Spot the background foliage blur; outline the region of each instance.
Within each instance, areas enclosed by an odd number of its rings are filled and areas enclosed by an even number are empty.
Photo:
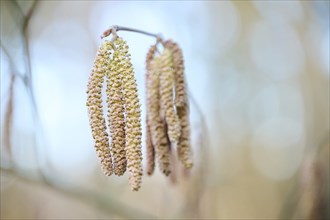
[[[302,219],[329,218],[329,1],[172,1],[149,2],[137,1],[1,1],[1,219],[50,219],[143,218],[285,219],[289,218]],[[191,104],[192,135],[195,165],[192,173],[188,176],[178,172],[176,185],[158,172],[152,177],[144,176],[142,188],[139,192],[130,192],[126,175],[120,178],[103,176],[98,165],[88,124],[85,89],[87,81],[100,40],[99,36],[105,29],[114,24],[160,33],[166,38],[172,38],[180,44],[184,53],[186,65],[186,75],[191,96],[198,105]],[[133,33],[119,32],[129,43],[138,83],[144,118],[144,65],[146,52],[155,39]]]

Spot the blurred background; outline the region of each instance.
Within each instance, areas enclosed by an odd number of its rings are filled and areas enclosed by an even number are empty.
[[[145,218],[248,219],[329,219],[329,1],[157,1],[153,2],[135,1],[55,1],[1,0],[1,219],[72,219]],[[185,59],[186,74],[189,90],[191,109],[192,140],[195,164],[190,174],[177,171],[176,178],[165,178],[158,170],[152,177],[144,175],[141,191],[130,192],[126,173],[123,177],[103,177],[95,152],[87,116],[86,99],[86,85],[97,50],[101,42],[100,36],[110,25],[121,25],[161,34],[166,39],[171,38],[182,47]],[[138,84],[144,122],[145,114],[145,57],[150,45],[155,44],[155,39],[139,34],[127,32],[118,32],[129,44]]]

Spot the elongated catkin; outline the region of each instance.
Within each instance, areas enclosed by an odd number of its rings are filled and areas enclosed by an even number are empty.
[[[140,188],[141,184],[142,174],[142,163],[141,140],[142,133],[141,130],[141,123],[140,119],[141,117],[140,102],[138,97],[137,86],[136,80],[135,80],[133,67],[131,63],[130,55],[128,51],[128,46],[126,42],[121,38],[117,38],[114,42],[117,49],[118,53],[114,54],[114,60],[118,60],[117,69],[118,73],[122,76],[123,99],[124,101],[126,121],[125,127],[126,135],[126,142],[125,146],[127,163],[127,167],[129,174],[129,182],[132,190],[136,191]]]
[[[154,173],[155,165],[155,149],[152,142],[151,135],[151,128],[147,117],[146,122],[146,152],[147,160],[146,171],[148,175],[152,175]]]
[[[113,57],[110,61],[107,74],[107,89],[108,117],[108,121],[111,139],[111,150],[113,158],[113,164],[114,174],[119,176],[125,173],[127,164],[126,160],[125,139],[125,127],[124,104],[122,88],[122,77],[120,72],[118,71],[120,60],[118,60],[118,55],[119,51],[115,50],[113,53]],[[113,43],[106,41],[109,46],[113,51],[114,48]]]
[[[165,44],[165,47],[171,51],[173,58],[173,65],[175,76],[175,82],[174,80],[175,88],[175,103],[176,107],[180,107],[187,104],[187,100],[186,87],[184,72],[184,65],[183,54],[181,48],[175,43],[171,40],[167,40],[164,44]]]
[[[177,144],[179,140],[181,133],[181,128],[180,121],[176,112],[175,113],[174,97],[173,88],[175,75],[174,74],[172,55],[170,51],[166,47],[161,55],[159,63],[160,63],[160,99],[161,113],[165,119],[168,126],[168,136],[172,144]]]
[[[181,128],[182,128],[180,137],[179,142],[177,146],[178,156],[179,159],[182,163],[185,168],[190,168],[193,166],[192,159],[192,153],[190,143],[190,134],[189,115],[189,111],[188,106],[184,105],[185,106],[177,107],[177,111],[180,119]]]
[[[177,146],[178,156],[179,160],[181,161],[185,168],[191,168],[193,164],[192,161],[192,153],[190,143],[190,134],[189,111],[189,104],[188,99],[185,79],[184,72],[184,61],[182,52],[181,48],[177,44],[170,40],[165,42],[165,47],[171,51],[173,57],[175,80],[175,102],[177,113],[179,117],[181,128],[181,135]]]
[[[148,95],[150,92],[149,85],[151,85],[151,61],[153,60],[156,50],[156,45],[152,45],[148,51],[146,58],[146,92],[147,102],[146,107],[147,105],[146,118],[146,146],[147,164],[146,171],[148,175],[152,175],[154,171],[155,165],[155,151],[154,146],[152,142],[151,131],[151,124],[148,119],[149,117],[149,103],[155,100],[151,100],[149,99],[154,97],[149,97]]]
[[[95,147],[97,154],[100,159],[102,169],[105,175],[109,176],[113,173],[112,164],[112,159],[110,151],[108,135],[107,131],[106,122],[103,116],[102,90],[104,79],[106,73],[110,55],[110,51],[107,43],[105,42],[101,44],[101,45],[97,53],[87,87],[87,103],[89,118],[90,126],[92,130],[92,135],[95,142]]]
[[[155,149],[156,158],[157,158],[160,170],[167,176],[171,173],[170,163],[170,147],[166,137],[166,130],[164,120],[161,116],[160,111],[160,79],[159,79],[161,72],[161,67],[162,57],[156,57],[151,61],[150,68],[150,73],[149,77],[147,81],[147,101],[148,121],[150,124],[152,142]]]

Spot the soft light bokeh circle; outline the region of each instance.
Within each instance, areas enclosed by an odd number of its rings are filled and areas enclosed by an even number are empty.
[[[255,24],[255,25],[251,32],[250,39],[250,50],[253,61],[261,74],[264,74],[272,80],[279,81],[288,79],[298,75],[303,71],[305,59],[304,51],[299,38],[295,30],[289,25],[283,21],[269,20],[263,20]]]
[[[272,19],[283,20],[291,22],[301,22],[305,15],[304,10],[300,1],[266,1],[254,0],[253,3],[256,8],[261,15],[265,18],[268,19]]]
[[[217,40],[212,42],[213,44],[208,47],[209,53],[213,55],[217,55],[226,53],[237,41],[239,37],[241,30],[241,19],[240,14],[236,7],[232,2],[228,1],[213,1],[208,4],[209,10],[212,15],[211,19],[216,20],[216,26],[214,26],[214,22],[210,21],[204,25],[206,26],[208,31],[205,36],[209,35],[208,39],[209,38]],[[217,13],[211,13],[215,11]],[[205,38],[204,41],[208,41]]]
[[[275,117],[267,120],[261,124],[254,130],[251,145],[251,156],[256,168],[266,177],[276,180],[284,180],[293,176],[301,163],[304,151],[304,131],[303,124],[299,121],[293,120],[289,118],[279,117]]]
[[[267,84],[262,88],[258,90],[256,94],[252,97],[250,102],[248,106],[248,120],[252,128],[262,123],[269,118],[276,117],[285,117],[293,119],[299,121],[303,121],[305,117],[305,110],[303,96],[298,86],[294,84],[285,83],[281,85],[275,84]]]

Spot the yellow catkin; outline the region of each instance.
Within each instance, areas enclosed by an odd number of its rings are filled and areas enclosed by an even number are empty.
[[[136,191],[140,188],[142,179],[142,163],[141,140],[142,133],[141,130],[141,120],[140,122],[141,115],[140,104],[138,96],[137,85],[134,75],[133,67],[131,63],[130,56],[127,43],[121,38],[117,38],[114,43],[117,49],[118,53],[114,54],[113,60],[118,60],[117,68],[118,74],[122,75],[122,87],[125,110],[126,122],[125,128],[126,134],[126,142],[125,146],[127,163],[127,169],[129,173],[129,182],[132,190]]]
[[[152,175],[154,171],[155,165],[155,151],[154,146],[152,142],[150,123],[148,119],[149,115],[148,110],[149,112],[148,107],[149,99],[147,99],[147,103],[146,122],[146,150],[147,162],[146,171],[148,175]],[[146,59],[146,86],[147,84],[146,92],[147,92],[146,96],[148,97],[148,86],[150,83],[151,66],[151,62],[154,57],[156,50],[156,45],[152,45],[154,46],[151,46],[147,54]]]
[[[181,162],[185,168],[191,168],[193,164],[191,156],[190,135],[189,112],[189,104],[188,100],[185,80],[184,73],[184,64],[182,51],[178,45],[170,40],[165,42],[165,47],[169,49],[173,55],[173,59],[175,75],[175,91],[176,95],[175,98],[175,102],[177,113],[179,117],[181,128],[181,134],[178,145],[177,144],[178,157]]]
[[[88,110],[90,125],[92,131],[92,135],[95,142],[95,147],[97,154],[100,159],[102,169],[105,175],[109,176],[113,173],[112,164],[112,160],[110,151],[109,142],[106,124],[103,114],[102,95],[102,87],[107,69],[110,53],[106,43],[102,43],[95,59],[91,74],[88,81],[87,90],[87,102]]]
[[[108,122],[110,130],[111,142],[111,150],[113,158],[113,164],[114,174],[119,176],[125,173],[127,164],[126,160],[125,141],[125,126],[124,105],[122,87],[122,82],[121,73],[117,70],[117,66],[121,61],[117,59],[119,51],[115,50],[113,53],[113,59],[110,60],[109,67],[107,73],[107,87],[106,94],[107,92],[108,114]],[[107,46],[111,49],[113,49],[113,45],[110,41],[106,41]]]
[[[155,163],[155,151],[154,147],[152,143],[150,127],[150,125],[148,121],[148,119],[146,119],[146,152],[147,160],[146,171],[148,175],[152,175],[154,173]]]
[[[161,57],[155,57],[151,62],[150,69],[150,73],[149,77],[147,81],[147,101],[148,121],[150,124],[152,143],[155,149],[155,152],[161,172],[167,176],[171,173],[170,162],[170,145],[167,139],[165,124],[163,119],[160,113],[160,78],[159,80],[161,69],[161,64],[162,60]]]
[[[180,119],[181,128],[181,134],[178,145],[177,144],[178,157],[179,159],[182,163],[185,168],[190,168],[193,166],[191,153],[190,136],[190,132],[189,115],[189,111],[188,107],[185,105],[181,107],[177,107],[177,111]]]
[[[165,120],[168,126],[168,136],[172,144],[177,144],[179,140],[181,133],[181,127],[179,118],[176,112],[175,113],[174,98],[173,88],[174,80],[174,73],[172,55],[169,50],[165,48],[163,52],[160,57],[160,99],[161,113],[165,118]]]
[[[175,43],[171,40],[167,40],[165,43],[165,47],[171,51],[173,58],[173,63],[175,75],[175,103],[176,107],[184,106],[187,102],[186,87],[185,82],[184,69],[184,65],[183,54],[181,48]]]

